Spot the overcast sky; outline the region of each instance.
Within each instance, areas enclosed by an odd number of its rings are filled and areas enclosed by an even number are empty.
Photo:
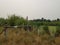
[[[47,19],[53,19],[60,18],[60,0],[0,0],[0,17],[2,17],[6,18],[8,15],[15,14],[19,16],[23,16],[24,17],[28,16],[30,20],[31,19],[42,18],[43,17]]]

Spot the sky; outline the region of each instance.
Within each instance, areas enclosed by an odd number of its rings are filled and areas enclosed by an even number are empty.
[[[0,0],[0,17],[2,17],[7,18],[9,14],[10,15],[15,14],[18,16],[21,16],[25,18],[26,18],[27,15],[28,17],[28,19],[38,19],[39,17],[39,19],[43,17],[43,18],[48,19],[53,19],[60,18],[60,0]]]

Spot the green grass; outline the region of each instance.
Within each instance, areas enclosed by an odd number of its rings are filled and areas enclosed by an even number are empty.
[[[59,29],[59,26],[45,26],[47,27],[43,26],[40,26],[39,29],[40,34],[42,32],[43,34],[45,28],[45,30],[49,30],[49,31],[51,34],[52,35],[56,33],[57,29]]]
[[[55,34],[56,32],[56,26],[48,26],[49,30],[51,34]]]

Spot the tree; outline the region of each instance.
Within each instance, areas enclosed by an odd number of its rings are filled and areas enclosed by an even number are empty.
[[[8,22],[7,20],[8,24],[8,25],[13,26],[17,25],[21,25],[25,24],[26,21],[23,17],[17,16],[15,14],[11,16],[8,16],[8,20],[7,18]]]
[[[57,21],[60,21],[59,17],[58,19],[57,17]]]

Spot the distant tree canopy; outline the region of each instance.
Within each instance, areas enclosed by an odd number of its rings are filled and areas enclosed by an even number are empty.
[[[53,20],[41,18],[42,19],[38,19],[30,20],[34,26],[35,25],[40,26],[41,25],[52,26],[60,26],[60,19],[58,18],[55,20]]]
[[[0,18],[0,26],[8,25],[9,26],[14,26],[18,25],[16,26],[23,25],[28,25],[26,24],[30,25],[41,26],[41,25],[52,26],[60,26],[60,19],[58,18],[54,20],[46,19],[43,18],[39,19],[27,20],[20,16],[16,16],[14,13],[12,16],[8,16],[8,18],[4,19],[5,18]]]

